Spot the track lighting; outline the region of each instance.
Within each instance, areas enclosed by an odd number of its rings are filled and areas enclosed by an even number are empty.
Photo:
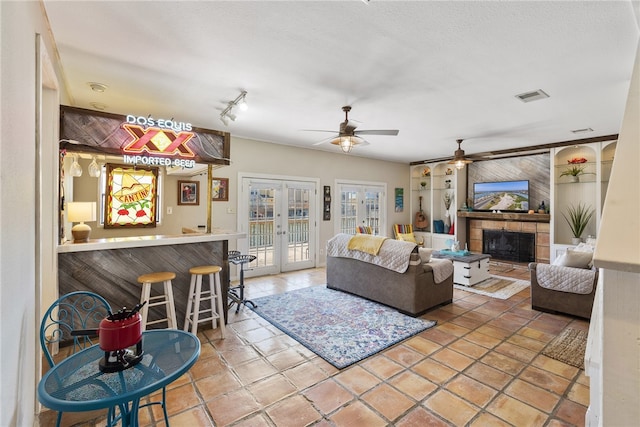
[[[225,126],[228,126],[229,120],[234,121],[238,118],[232,111],[235,107],[242,111],[247,111],[248,107],[246,100],[247,91],[242,91],[240,95],[234,100],[229,102],[226,108],[222,111],[220,115],[220,119]]]

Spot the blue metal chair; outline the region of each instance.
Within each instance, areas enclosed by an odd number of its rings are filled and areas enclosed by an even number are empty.
[[[99,295],[91,292],[80,291],[67,294],[61,297],[50,306],[42,319],[40,327],[40,342],[42,350],[50,367],[54,367],[55,363],[49,347],[68,346],[71,354],[98,343],[98,338],[89,336],[72,336],[70,331],[84,329],[98,329],[101,320],[111,313],[111,308],[107,301]],[[62,411],[57,414],[56,426],[60,426]],[[109,417],[113,416],[112,410],[110,410]]]
[[[85,329],[98,329],[101,320],[111,314],[111,308],[108,302],[100,295],[86,291],[78,291],[63,295],[50,306],[42,319],[40,329],[40,341],[42,350],[50,368],[56,364],[49,347],[66,346],[71,354],[100,342],[97,337],[85,335],[72,336],[70,331]],[[162,388],[162,401],[148,403],[140,406],[141,408],[150,405],[161,405],[167,427],[169,424],[166,409],[166,388]],[[108,425],[114,425],[120,416],[116,416],[116,408],[110,408],[108,412]],[[56,427],[60,427],[62,412],[57,414]],[[124,413],[121,407],[119,412]]]

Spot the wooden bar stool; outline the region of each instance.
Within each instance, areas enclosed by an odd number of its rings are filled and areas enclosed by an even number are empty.
[[[167,328],[177,329],[176,313],[171,281],[177,276],[172,272],[155,272],[142,275],[137,278],[137,281],[142,284],[142,290],[140,303],[148,302],[141,308],[142,331],[146,330],[146,326],[167,321]],[[147,322],[149,307],[165,305],[166,318],[158,319]],[[162,282],[164,287],[164,293],[153,297],[150,296],[152,285]]]
[[[212,266],[200,266],[194,267],[189,270],[191,277],[186,313],[183,330],[188,331],[191,324],[191,333],[197,334],[197,327],[199,323],[211,320],[212,328],[216,329],[216,321],[218,318],[220,325],[221,337],[225,339],[225,331],[224,312],[219,272],[223,269],[219,266]],[[209,276],[209,290],[202,290],[202,282],[205,275]],[[202,310],[200,306],[202,300],[207,298],[210,300],[210,308]],[[209,317],[201,318],[200,314],[209,314]]]

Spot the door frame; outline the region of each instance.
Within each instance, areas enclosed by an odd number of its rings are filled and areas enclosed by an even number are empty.
[[[243,192],[243,183],[245,179],[255,179],[281,181],[289,181],[304,182],[313,184],[315,190],[314,199],[314,208],[315,224],[313,231],[309,231],[313,234],[314,241],[313,245],[314,255],[312,259],[314,267],[317,267],[319,262],[319,246],[320,226],[319,221],[321,217],[321,207],[320,198],[322,194],[319,178],[297,176],[242,172],[238,172],[237,198],[238,202],[236,222],[238,231],[245,233],[247,237],[237,239],[237,249],[243,253],[248,253],[249,245],[249,230],[246,229],[246,223],[244,219],[248,217],[248,205],[244,203]],[[251,275],[248,271],[244,277],[250,277]]]

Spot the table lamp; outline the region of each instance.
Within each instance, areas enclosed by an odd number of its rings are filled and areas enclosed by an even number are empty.
[[[69,202],[67,205],[67,220],[70,222],[76,222],[80,223],[72,227],[73,242],[76,243],[88,242],[91,231],[91,227],[83,222],[86,221],[96,221],[96,202]]]

